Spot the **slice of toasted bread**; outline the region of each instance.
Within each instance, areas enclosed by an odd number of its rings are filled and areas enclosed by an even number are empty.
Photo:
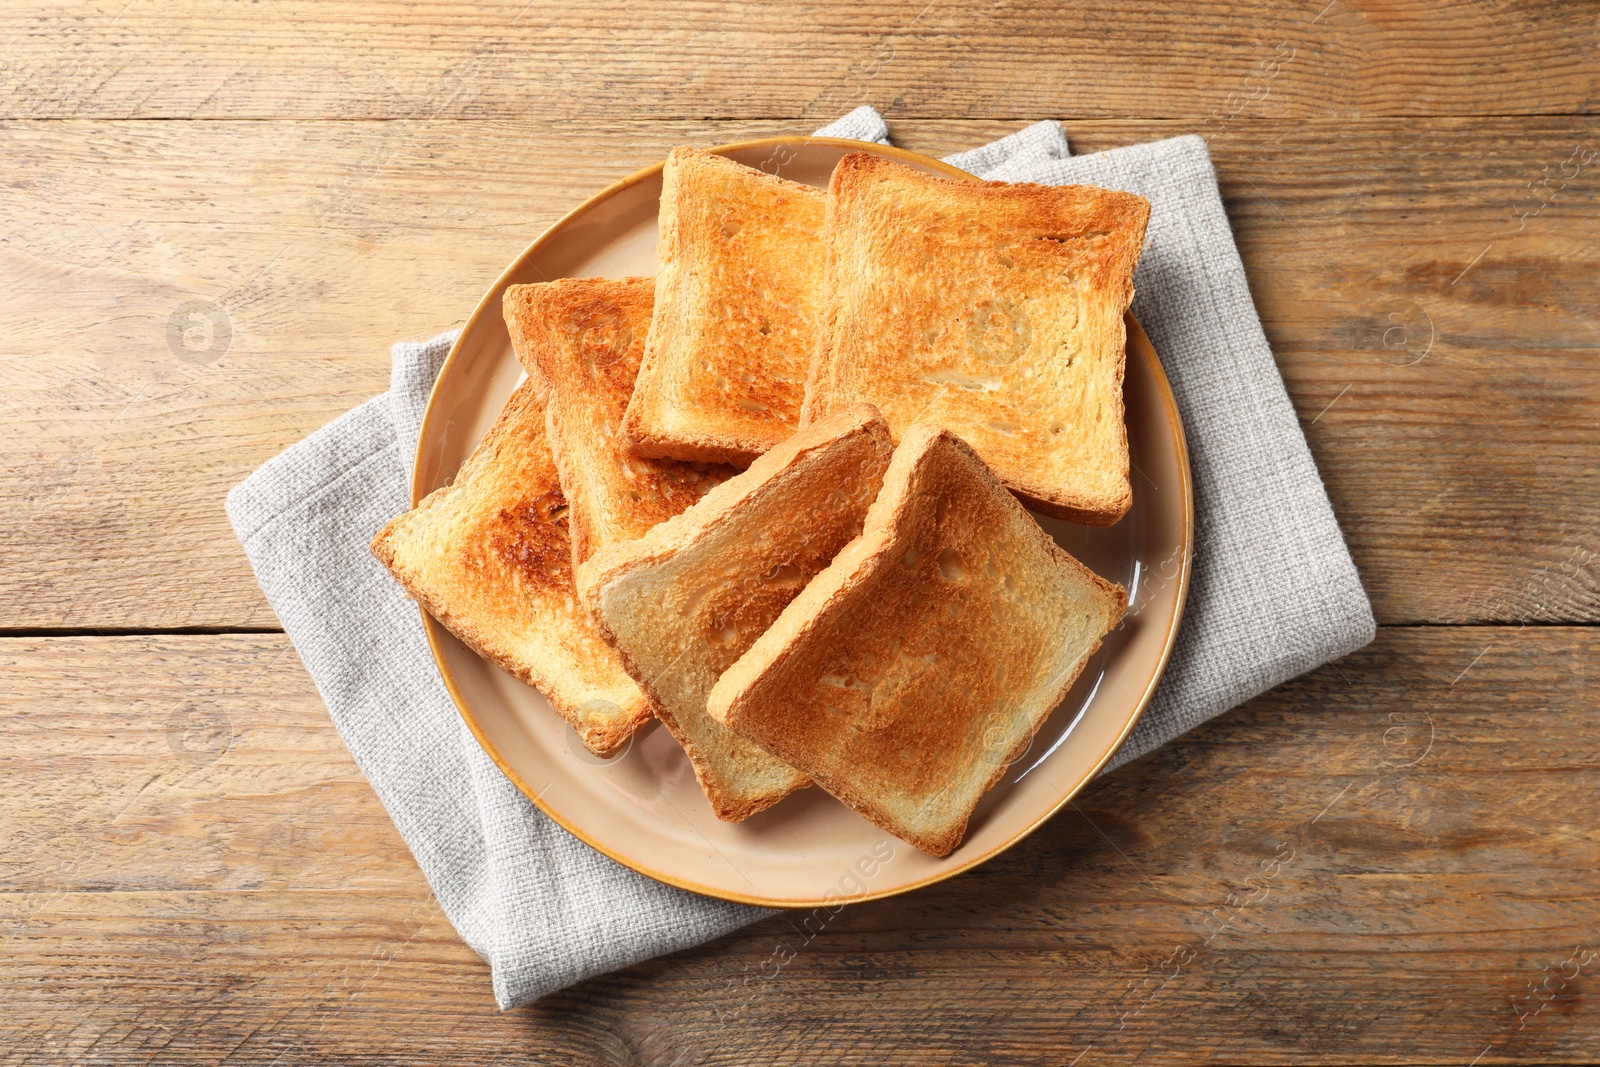
[[[503,310],[516,354],[530,374],[548,385],[546,430],[568,504],[574,568],[604,545],[639,537],[661,521],[684,510],[738,470],[726,465],[637,458],[627,453],[621,435],[621,422],[633,389],[651,319],[655,280],[639,277],[623,279],[560,279],[552,282],[508,287],[503,298]]]
[[[837,551],[857,535],[892,453],[886,425],[875,411],[862,405],[820,422],[761,456],[748,471],[713,489],[698,505],[654,528],[640,541],[608,547],[580,569],[579,584],[591,612],[622,653],[624,664],[656,705],[657,712],[684,748],[718,818],[739,822],[807,783],[804,776],[707,716],[706,698],[720,674],[742,654]]]
[[[663,175],[655,311],[638,380],[623,426],[636,455],[745,464],[791,435],[797,428],[822,300],[824,191],[776,177],[717,155],[681,147],[668,156]]]
[[[711,716],[810,775],[820,786],[877,825],[933,855],[945,856],[960,843],[974,805],[1021,753],[1126,608],[1126,592],[1092,573],[1055,544],[966,444],[948,431],[920,423],[905,431],[859,538],[840,552],[716,684],[707,703]]]
[[[479,654],[540,691],[573,728],[587,748],[602,756],[615,753],[651,714],[647,700],[595,630],[576,598],[564,499],[545,437],[545,407],[536,382],[530,380],[518,388],[483,441],[464,463],[451,485],[432,492],[414,509],[389,522],[372,538],[371,551],[430,614]]]
[[[1092,187],[966,182],[933,177],[880,157],[855,152],[842,158],[831,179],[827,207],[827,298],[801,424],[854,402],[867,401],[880,407],[897,438],[916,420],[947,426],[974,447],[999,478],[1030,505],[1049,515],[1091,525],[1111,525],[1132,503],[1122,389],[1125,353],[1124,314],[1132,298],[1132,273],[1143,243],[1150,205],[1139,196]]]

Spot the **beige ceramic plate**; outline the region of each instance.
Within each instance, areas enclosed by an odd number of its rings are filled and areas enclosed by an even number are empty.
[[[1130,589],[1131,610],[1021,758],[977,807],[962,845],[946,859],[935,859],[886,834],[813,787],[738,825],[722,824],[712,814],[679,747],[659,725],[645,728],[623,755],[604,761],[588,753],[538,693],[483,661],[425,614],[424,621],[443,678],[467,723],[494,761],[546,814],[601,852],[660,881],[725,899],[778,907],[811,907],[896,894],[967,870],[1016,843],[1062,807],[1108,761],[1149,701],[1172,647],[1188,584],[1191,541],[1191,489],[1182,428],[1161,366],[1145,335],[1130,316],[1125,396],[1134,481],[1132,510],[1118,525],[1102,531],[1041,519],[1061,544],[1099,573]],[[452,478],[522,377],[501,315],[502,292],[509,285],[564,277],[649,275],[655,273],[660,164],[605,189],[548,229],[495,282],[466,325],[439,375],[421,430],[413,486],[414,502]],[[900,150],[835,139],[779,138],[712,149],[744,163],[821,187],[846,151],[871,151],[939,175],[970,177],[940,162]]]

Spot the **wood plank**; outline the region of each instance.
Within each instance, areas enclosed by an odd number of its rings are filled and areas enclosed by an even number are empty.
[[[393,1062],[410,1057],[459,1063],[1044,1063],[1135,1061],[1451,1063],[1584,1062],[1600,1054],[1600,1016],[1585,994],[1600,950],[1599,841],[1587,819],[1600,778],[1594,715],[1600,632],[1589,628],[1386,628],[1372,647],[1265,696],[1090,787],[1069,811],[983,869],[904,898],[853,907],[831,917],[779,916],[708,946],[594,980],[517,1013],[493,1013],[484,968],[453,936],[351,766],[281,635],[18,639],[0,642],[9,685],[0,703],[7,781],[28,783],[40,802],[10,796],[0,811],[9,848],[0,918],[8,950],[0,956],[0,1045],[53,1062]],[[236,740],[197,774],[183,752],[213,752],[192,722],[174,751],[167,720],[185,702],[223,709]],[[308,829],[298,848],[273,850],[261,842],[296,822]],[[142,829],[138,848],[120,840],[129,821]]]
[[[862,4],[599,3],[569,6],[511,0],[474,3],[318,3],[300,0],[241,6],[221,0],[95,0],[66,11],[40,0],[6,4],[0,30],[9,47],[0,85],[0,116],[35,118],[517,118],[544,121],[624,113],[643,119],[817,117],[870,102],[900,117],[1133,116],[1224,120],[1240,115],[1291,118],[1364,115],[1547,114],[1591,108],[1598,81],[1591,59],[1600,31],[1583,7],[1546,0],[1483,0],[1442,6],[1411,0],[1281,5],[1243,0],[1196,9],[1178,2],[1125,6],[1102,0],[1057,4],[1028,0],[976,5],[900,0]]]
[[[89,640],[24,639],[0,642],[0,671],[8,680],[0,714],[0,773],[27,787],[0,792],[0,821],[13,837],[0,873],[0,892],[23,894],[111,891],[414,890],[418,883],[407,850],[340,740],[292,648],[280,634]]]
[[[390,342],[427,337],[464,319],[490,281],[535,233],[588,194],[682,142],[707,143],[802,128],[782,122],[609,124],[100,122],[6,124],[0,262],[12,283],[0,295],[7,437],[0,445],[0,489],[11,504],[0,517],[0,628],[275,626],[222,513],[222,495],[262,461],[386,386]],[[1211,149],[1269,336],[1381,620],[1388,622],[1600,619],[1600,502],[1591,473],[1600,431],[1596,321],[1600,319],[1600,226],[1592,161],[1530,217],[1528,183],[1591,141],[1581,118],[1240,123],[1213,131]],[[1013,130],[1017,122],[897,121],[901,142],[937,155]],[[1082,122],[1069,128],[1081,151],[1190,131],[1192,122]],[[232,333],[225,351],[211,344],[189,307],[219,308]]]

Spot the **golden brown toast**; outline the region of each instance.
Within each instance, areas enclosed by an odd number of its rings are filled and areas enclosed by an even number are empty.
[[[638,380],[623,426],[636,455],[745,464],[791,435],[797,428],[822,300],[824,191],[748,168],[727,158],[691,148],[677,148],[668,157],[663,174],[655,311]]]
[[[1142,246],[1150,205],[1139,196],[1092,187],[968,182],[934,177],[877,156],[851,152],[836,167],[828,190],[826,303],[809,378],[802,425],[860,400],[878,405],[897,437],[918,420],[947,427],[973,446],[1004,484],[1045,514],[1093,525],[1111,525],[1132,504],[1122,389],[1125,353],[1124,314],[1133,296],[1132,274]]]
[[[545,406],[532,379],[517,389],[484,440],[464,463],[451,485],[432,492],[414,509],[389,522],[372,538],[371,551],[430,614],[480,655],[539,690],[574,729],[586,747],[600,755],[612,755],[651,714],[645,698],[596,631],[576,599],[565,503],[545,436]]]
[[[811,776],[817,784],[883,829],[934,855],[945,856],[960,843],[974,805],[1023,751],[1127,607],[1125,590],[1096,576],[1055,544],[966,444],[947,430],[919,423],[905,431],[859,538],[842,550],[715,685],[707,703],[713,717]]]
[[[582,563],[603,545],[638,537],[663,520],[685,509],[738,470],[730,466],[633,457],[624,449],[620,425],[633,389],[651,319],[654,279],[637,277],[624,279],[561,279],[546,283],[510,286],[503,296],[503,309],[515,352],[529,374],[547,385],[547,433],[568,505],[574,567]]]
[[[701,502],[634,542],[606,547],[580,569],[579,584],[591,612],[622,654],[624,665],[652,699],[658,713],[688,754],[698,779],[719,819],[738,822],[807,783],[805,776],[725,728],[706,714],[706,698],[720,674],[742,654],[837,551],[857,535],[891,455],[887,426],[873,409],[860,405],[818,423],[764,454],[744,473],[713,489]]]

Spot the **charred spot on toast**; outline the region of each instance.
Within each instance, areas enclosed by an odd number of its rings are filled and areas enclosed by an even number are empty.
[[[570,586],[572,582],[572,564],[566,500],[558,489],[551,489],[538,496],[501,509],[484,530],[482,544],[508,568],[533,586]]]

